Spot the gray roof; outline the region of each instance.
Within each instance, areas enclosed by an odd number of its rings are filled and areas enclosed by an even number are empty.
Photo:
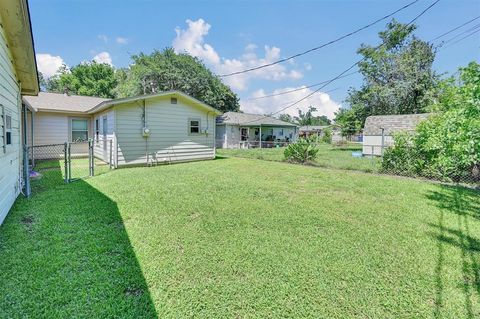
[[[37,96],[24,96],[23,98],[24,102],[37,111],[66,112],[80,113],[86,112],[104,101],[108,101],[110,99],[103,98],[86,96],[70,95],[59,93],[40,92]]]
[[[299,131],[302,132],[312,132],[324,130],[326,128],[330,126],[309,125],[305,126],[300,126]]]
[[[382,135],[382,127],[384,130],[384,135],[392,135],[392,133],[400,132],[401,131],[410,132],[414,131],[417,125],[428,117],[431,113],[425,113],[421,114],[392,115],[369,116],[366,120],[365,125],[363,132],[363,135]]]
[[[261,125],[266,126],[287,126],[294,127],[298,125],[279,120],[273,117],[256,114],[252,114],[235,112],[226,112],[217,118],[217,124],[228,124],[232,125],[253,126],[257,126]]]

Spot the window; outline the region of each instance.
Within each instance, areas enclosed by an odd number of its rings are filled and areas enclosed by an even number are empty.
[[[73,142],[78,142],[87,141],[88,139],[88,120],[86,119],[72,119],[71,122],[71,138]]]
[[[99,120],[98,117],[95,121],[95,133],[96,139],[98,142],[99,138],[99,134],[100,130],[99,124]]]
[[[6,115],[5,118],[5,127],[6,139],[5,144],[7,145],[11,145],[12,143],[12,122],[11,117],[10,115]]]
[[[284,134],[284,129],[283,128],[279,130],[279,136],[283,136]]]
[[[177,104],[177,98],[173,97],[171,99],[171,104]]]
[[[102,119],[103,123],[102,122],[103,126],[103,133],[104,139],[106,138],[108,131],[108,125],[107,118],[105,115]]]
[[[200,120],[196,119],[193,119],[189,120],[189,133],[192,134],[199,134],[200,132]]]

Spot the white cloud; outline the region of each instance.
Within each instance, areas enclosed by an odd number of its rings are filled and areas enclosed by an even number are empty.
[[[117,43],[120,44],[127,44],[129,41],[129,39],[124,37],[117,37],[116,40]]]
[[[36,57],[38,69],[43,75],[46,79],[56,74],[59,68],[64,64],[64,60],[59,56],[54,56],[50,54],[46,54],[40,53],[42,54],[36,54]]]
[[[106,43],[108,42],[108,37],[104,34],[100,34],[96,37]]]
[[[111,57],[109,53],[104,51],[99,53],[93,57],[93,60],[98,63],[105,63],[113,66]]]
[[[247,113],[264,114],[270,114],[276,112],[313,92],[310,88],[303,87],[295,88],[289,87],[287,88],[278,89],[271,92],[266,92],[262,89],[256,91],[248,98],[256,98],[258,97],[272,94],[276,94],[295,89],[302,89],[291,93],[253,100],[240,100],[241,110]],[[294,106],[275,115],[276,116],[282,113],[286,113],[294,116],[298,115],[298,110],[306,111],[310,105],[317,108],[316,116],[325,115],[330,119],[335,118],[334,113],[342,106],[330,98],[329,94],[321,92],[318,92]]]
[[[172,44],[172,45],[177,52],[185,51],[194,56],[201,58],[207,63],[214,65],[220,63],[220,58],[211,45],[204,43],[204,36],[208,35],[209,29],[212,27],[202,19],[198,19],[196,22],[188,19],[186,22],[189,28],[185,30],[180,29],[180,27],[175,28],[176,36]]]
[[[240,57],[229,59],[220,57],[213,47],[205,42],[205,36],[208,35],[211,26],[202,19],[194,21],[188,20],[186,21],[188,28],[185,30],[178,27],[175,29],[176,33],[176,37],[173,41],[172,45],[176,52],[187,52],[192,55],[200,58],[214,70],[217,74],[226,74],[254,67],[273,62],[281,58],[281,50],[277,47],[264,46],[264,57],[259,57],[256,53],[257,46],[254,44],[248,44],[245,48],[243,53]],[[303,74],[298,70],[288,70],[285,65],[277,64],[269,67],[238,75],[223,78],[224,82],[229,85],[234,89],[243,90],[247,89],[249,80],[254,79],[260,79],[276,81],[302,78]],[[295,64],[292,61],[291,65]]]

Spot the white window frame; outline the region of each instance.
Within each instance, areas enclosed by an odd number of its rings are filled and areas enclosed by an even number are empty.
[[[73,121],[86,121],[87,123],[87,131],[86,129],[87,135],[87,140],[84,142],[88,141],[90,132],[89,131],[89,119],[87,118],[70,118],[70,133],[69,131],[70,136],[70,140],[71,142],[75,142],[73,139],[73,131],[74,133],[73,126]],[[82,130],[83,131],[77,130],[74,131],[81,132],[85,132]]]
[[[200,135],[201,133],[201,119],[199,118],[189,118],[188,121],[188,135]],[[191,131],[192,127],[198,127],[198,132],[193,132]],[[192,122],[194,121],[198,122],[198,125],[196,126],[192,126]]]

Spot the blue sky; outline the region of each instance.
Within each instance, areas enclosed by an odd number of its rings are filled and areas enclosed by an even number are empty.
[[[70,66],[93,59],[110,63],[117,67],[126,67],[130,62],[129,55],[172,46],[178,51],[186,51],[201,58],[216,73],[225,73],[264,63],[308,49],[347,33],[395,10],[412,1],[346,1],[174,1],[46,0],[29,0],[39,70],[51,75],[62,61]],[[375,26],[333,45],[283,64],[247,75],[231,77],[225,80],[241,98],[242,109],[249,112],[268,113],[310,93],[309,89],[268,99],[250,100],[250,98],[297,88],[332,78],[359,59],[356,50],[361,43],[376,44],[378,40],[377,33],[385,27],[386,22],[380,22]],[[421,39],[430,40],[450,29],[480,14],[480,0],[442,0],[417,21],[418,29],[416,33]],[[480,39],[478,33],[462,41],[439,51],[434,66],[437,71],[453,73],[460,67],[473,60],[480,61]],[[348,88],[352,86],[357,87],[361,84],[361,76],[355,75],[337,81],[326,87],[325,91],[337,89],[328,93],[317,94],[297,106],[305,109],[310,104],[317,105],[320,114],[332,115],[346,97]],[[395,16],[400,22],[407,22],[434,1],[422,0]],[[468,26],[444,38],[446,40],[480,23],[480,19]],[[288,112],[296,114],[297,105]]]

